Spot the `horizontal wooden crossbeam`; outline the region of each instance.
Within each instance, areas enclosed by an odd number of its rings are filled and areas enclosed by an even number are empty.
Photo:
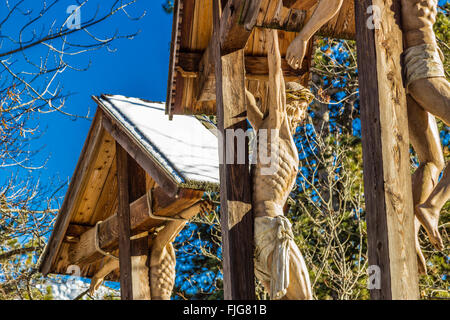
[[[116,213],[104,221],[100,223],[98,227],[92,227],[81,235],[78,242],[72,243],[69,252],[69,260],[71,264],[82,263],[90,263],[104,257],[96,248],[97,236],[99,246],[102,250],[110,252],[117,249],[118,244],[119,226],[119,221]],[[171,216],[193,206],[201,199],[203,193],[202,191],[187,189],[181,189],[180,194],[176,197],[169,197],[160,187],[156,187],[152,192],[152,211],[154,215],[163,216]],[[164,220],[157,219],[150,217],[147,196],[145,195],[133,202],[130,206],[130,221],[132,234],[143,232],[162,224]]]
[[[212,60],[209,59],[210,51],[208,50],[203,53],[186,52],[182,52],[179,54],[178,69],[185,77],[197,77],[197,88],[196,97],[198,101],[211,101],[216,99],[215,94],[215,75],[214,64]],[[268,79],[268,71],[267,56],[246,56],[245,58],[246,80],[262,80],[264,81]],[[297,70],[292,69],[287,63],[285,59],[282,60],[282,68],[284,75],[286,81],[298,81],[299,78],[307,72],[307,67]]]

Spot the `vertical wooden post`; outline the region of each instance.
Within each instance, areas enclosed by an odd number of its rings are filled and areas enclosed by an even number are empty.
[[[124,300],[132,300],[133,298],[131,272],[132,274],[131,255],[131,242],[130,238],[131,234],[130,221],[130,211],[128,173],[128,154],[116,141],[117,178],[118,180],[118,209],[119,233],[119,259],[120,277],[121,299]]]
[[[136,239],[132,240],[131,243],[132,250],[131,254],[132,276],[132,288],[133,300],[151,300],[149,269],[149,257],[148,236],[146,235]]]
[[[253,218],[251,208],[251,185],[248,156],[248,141],[246,141],[245,150],[246,159],[244,164],[237,164],[237,143],[227,144],[226,130],[247,130],[245,98],[245,74],[244,53],[242,49],[222,56],[220,41],[220,0],[213,0],[214,35],[212,39],[216,39],[214,45],[215,73],[216,77],[216,104],[218,128],[223,139],[219,139],[219,149],[223,151],[222,155],[223,163],[220,167],[221,227],[222,231],[224,286],[225,299],[230,300],[255,299],[253,254]],[[234,163],[226,163],[227,154],[234,151]]]
[[[419,297],[418,285],[417,262],[414,243],[414,216],[409,158],[409,142],[407,116],[406,95],[402,80],[401,55],[403,51],[401,23],[401,0],[355,0],[356,32],[361,112],[365,194],[368,235],[369,265],[375,265],[373,277],[380,277],[380,289],[374,288],[370,291],[372,299],[415,299]],[[378,9],[381,16],[376,20]]]
[[[150,288],[149,267],[149,257],[150,253],[148,243],[148,235],[144,235],[136,239],[131,240],[131,266],[132,270],[131,272],[132,292],[133,300],[151,300]],[[131,203],[146,194],[146,173],[132,157],[127,153],[128,181],[128,186],[129,202]]]

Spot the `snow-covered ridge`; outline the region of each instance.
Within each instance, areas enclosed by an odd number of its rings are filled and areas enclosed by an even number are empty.
[[[180,185],[196,186],[219,185],[219,158],[217,137],[210,131],[194,116],[176,115],[170,121],[165,113],[164,103],[150,102],[144,100],[117,95],[108,95],[98,99],[112,116],[128,130],[132,135],[149,153]]]

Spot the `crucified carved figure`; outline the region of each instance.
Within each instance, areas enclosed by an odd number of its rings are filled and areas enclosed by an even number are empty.
[[[435,116],[441,119],[446,125],[450,125],[450,83],[446,80],[442,61],[443,57],[437,45],[435,35],[432,28],[436,18],[437,10],[437,0],[402,0],[402,15],[405,49],[405,64],[409,131],[411,142],[419,158],[420,165],[413,176],[413,198],[416,218],[415,223],[416,250],[418,255],[419,269],[422,273],[426,273],[426,264],[418,240],[418,234],[421,223],[425,229],[432,244],[439,250],[443,250],[443,243],[438,230],[439,213],[450,196],[450,169],[448,165],[444,170],[442,179],[438,182],[439,176],[445,165]],[[312,17],[289,47],[286,56],[287,62],[294,68],[300,68],[303,59],[306,51],[306,45],[313,35],[340,10],[343,0],[320,0],[318,5]]]
[[[271,299],[312,299],[312,292],[308,272],[303,258],[293,239],[290,221],[283,215],[283,208],[290,193],[295,184],[299,163],[298,152],[292,136],[299,122],[305,118],[306,109],[313,97],[309,91],[296,83],[289,83],[285,84],[282,71],[277,30],[267,31],[268,46],[269,86],[267,105],[259,107],[253,95],[246,89],[247,107],[247,116],[258,137],[259,148],[264,148],[270,155],[272,170],[268,170],[259,151],[253,175],[253,207],[255,215],[255,274],[269,292]],[[266,139],[263,143],[261,138],[264,133]],[[264,114],[261,110],[267,110]]]

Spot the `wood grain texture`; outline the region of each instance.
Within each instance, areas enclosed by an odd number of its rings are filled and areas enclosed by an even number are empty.
[[[131,250],[131,227],[130,216],[129,185],[128,162],[128,155],[118,142],[116,142],[117,179],[118,181],[118,211],[117,215],[118,219],[119,256],[120,274],[120,284],[121,300],[133,300],[132,275]]]
[[[410,174],[409,169],[409,143],[406,102],[406,96],[402,81],[400,56],[402,52],[402,34],[400,26],[400,0],[355,0],[358,62],[361,103],[362,136],[364,167],[364,178],[368,234],[369,264],[379,266],[381,270],[381,288],[371,290],[371,298],[376,299],[415,299],[419,298],[416,254],[414,244],[414,229],[413,222],[414,216]],[[381,27],[377,30],[368,29],[366,23],[369,18],[366,8],[371,5],[377,5],[381,10]]]
[[[225,299],[255,299],[253,253],[253,217],[251,207],[251,189],[248,156],[245,164],[220,164],[220,177],[221,219],[223,254],[224,293]],[[218,129],[224,134],[225,130],[247,129],[245,110],[245,80],[244,51],[242,50],[224,55],[220,46],[218,42],[214,49],[216,82]],[[213,4],[214,32],[218,37],[221,22],[219,1],[215,0]],[[223,159],[232,148],[236,151],[236,144],[230,145],[226,144],[226,139],[220,142],[219,149],[223,150]],[[248,144],[245,151],[248,155]]]
[[[222,52],[224,54],[230,53],[237,50],[244,49],[252,30],[247,30],[242,23],[242,16],[246,1],[247,0],[228,0],[222,11],[222,14],[220,20],[220,30],[216,39],[219,40]]]
[[[131,242],[131,247],[132,253],[131,258],[132,272],[131,270],[132,280],[133,300],[151,300],[150,284],[149,271],[149,252],[150,254],[148,243],[149,243],[148,236],[149,235],[145,235],[137,239],[133,239]]]

